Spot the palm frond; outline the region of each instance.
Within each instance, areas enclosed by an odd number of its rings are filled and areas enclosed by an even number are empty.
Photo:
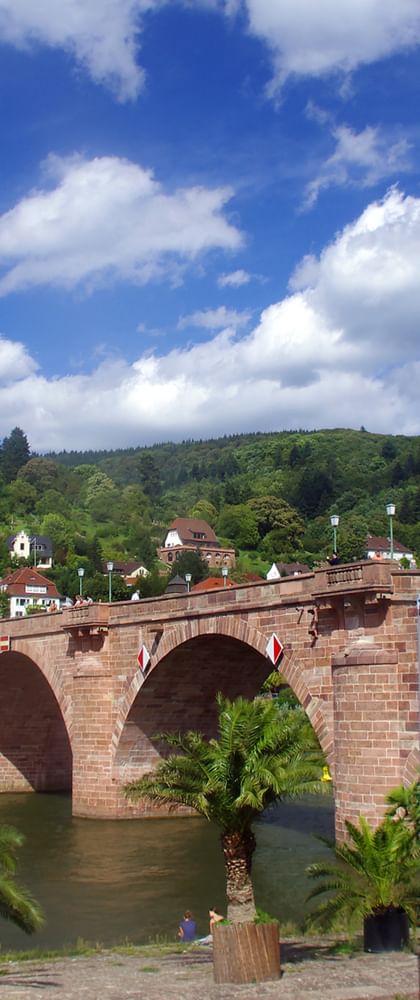
[[[13,878],[3,875],[0,879],[0,916],[12,922],[27,934],[30,934],[42,927],[45,921],[41,909],[30,893],[25,889],[17,884]]]

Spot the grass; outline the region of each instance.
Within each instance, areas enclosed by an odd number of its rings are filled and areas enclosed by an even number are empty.
[[[83,938],[78,938],[75,944],[62,947],[58,949],[51,949],[35,948],[22,951],[9,951],[5,952],[0,949],[0,963],[20,961],[18,962],[37,960],[48,960],[59,959],[63,957],[72,957],[80,955],[90,955],[97,954],[105,950],[103,944],[99,942],[94,943],[86,942]]]
[[[5,974],[1,967],[5,963],[32,961],[48,961],[57,960],[68,957],[87,956],[104,953],[110,953],[128,956],[132,955],[147,958],[156,957],[177,953],[182,954],[190,949],[191,945],[178,941],[172,941],[167,938],[158,935],[147,944],[136,944],[127,940],[112,946],[106,946],[100,942],[88,942],[81,938],[74,944],[55,949],[34,948],[22,951],[0,951],[0,974]]]

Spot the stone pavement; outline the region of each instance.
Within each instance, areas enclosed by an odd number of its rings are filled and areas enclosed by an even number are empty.
[[[187,951],[161,954],[150,948],[134,954],[115,951],[86,956],[24,962],[0,963],[0,1000],[35,1000],[42,995],[47,1000],[258,1000],[301,1000],[302,996],[310,1000],[409,1000],[419,1000],[419,958],[409,953],[391,953],[384,955],[357,954],[353,956],[329,955],[325,945],[320,948],[301,941],[282,944],[282,977],[280,981],[251,985],[215,985],[213,981],[211,949],[193,946]]]

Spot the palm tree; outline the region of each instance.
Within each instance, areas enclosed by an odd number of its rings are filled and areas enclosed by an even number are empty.
[[[220,828],[225,867],[229,919],[236,924],[254,920],[256,912],[251,874],[252,862],[256,841],[252,828],[254,821],[269,806],[284,799],[326,790],[319,780],[324,759],[311,726],[302,709],[278,709],[273,702],[260,699],[250,702],[241,697],[232,702],[219,694],[217,698],[218,714],[218,739],[205,740],[201,734],[191,731],[184,734],[163,734],[156,738],[165,742],[175,752],[160,761],[155,771],[126,786],[126,795],[133,800],[147,797],[161,805],[190,807]]]
[[[309,916],[310,923],[326,929],[333,927],[338,917],[344,918],[350,931],[354,931],[363,920],[366,932],[366,922],[371,918],[384,918],[398,914],[406,914],[410,923],[415,927],[420,905],[419,855],[414,833],[403,821],[396,821],[388,817],[376,828],[371,828],[365,817],[360,817],[359,828],[346,820],[348,841],[336,844],[326,838],[321,838],[335,853],[338,864],[323,862],[310,865],[306,873],[313,878],[326,880],[314,888],[307,898],[311,899],[327,892],[329,896]]]
[[[27,890],[16,883],[14,876],[16,868],[16,854],[25,838],[12,826],[0,825],[0,916],[11,921],[27,934],[32,933],[44,925],[44,916],[38,904]]]

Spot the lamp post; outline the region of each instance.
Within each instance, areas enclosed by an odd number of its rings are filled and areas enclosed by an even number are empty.
[[[389,528],[390,532],[390,557],[392,561],[394,557],[393,529],[393,518],[395,514],[396,509],[394,504],[388,503],[386,506],[386,512],[389,518],[389,522],[390,524]]]
[[[187,586],[187,591],[189,594],[190,590],[190,587],[192,578],[192,574],[190,573],[186,573],[185,575],[185,579]]]
[[[108,589],[109,603],[113,602],[112,601],[112,573],[114,566],[113,562],[108,560],[107,564],[108,578]]]
[[[84,567],[79,567],[77,573],[78,571],[79,581],[79,593],[82,597],[83,591],[83,579],[85,571]]]
[[[223,566],[222,568],[223,586],[226,587],[227,585],[227,581],[228,573],[229,571],[227,566]]]
[[[339,523],[339,515],[333,515],[330,517],[330,521],[333,531],[333,552],[336,553],[337,551],[337,530]]]

